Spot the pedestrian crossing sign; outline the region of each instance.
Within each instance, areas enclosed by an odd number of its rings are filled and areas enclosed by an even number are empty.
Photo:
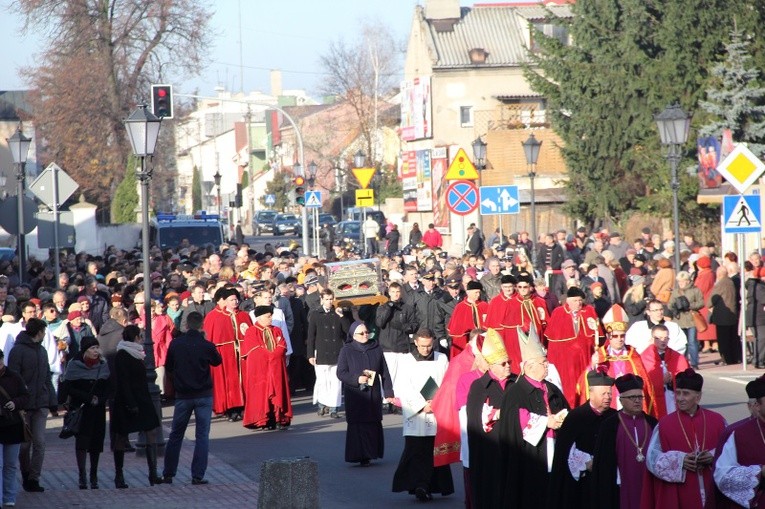
[[[724,196],[723,207],[723,232],[732,234],[735,233],[758,233],[762,231],[761,208],[761,204],[760,195],[733,195],[731,196]]]
[[[309,191],[305,193],[305,206],[309,208],[321,208],[322,204],[321,197],[321,191]]]

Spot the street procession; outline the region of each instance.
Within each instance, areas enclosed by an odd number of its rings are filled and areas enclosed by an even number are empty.
[[[686,0],[657,4],[584,0],[427,0],[248,3],[241,0],[121,0],[72,2],[13,0],[1,8],[8,60],[0,78],[0,507],[199,509],[231,506],[275,509],[433,507],[476,509],[721,509],[765,506],[765,239],[761,194],[765,168],[765,4],[743,0],[712,6]]]

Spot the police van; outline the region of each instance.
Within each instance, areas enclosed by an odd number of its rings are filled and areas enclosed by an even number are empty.
[[[211,245],[217,250],[224,241],[224,233],[223,226],[218,215],[209,215],[203,212],[192,215],[181,215],[160,213],[150,222],[149,229],[150,244],[157,246],[161,249],[173,249],[185,244],[200,246]]]

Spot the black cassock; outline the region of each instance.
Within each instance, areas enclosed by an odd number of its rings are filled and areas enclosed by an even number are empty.
[[[608,417],[615,414],[616,410],[609,408],[601,414],[596,413],[588,401],[569,413],[556,436],[555,450],[552,470],[550,480],[550,493],[554,494],[548,501],[548,508],[553,509],[563,508],[578,509],[584,509],[589,508],[591,475],[586,470],[578,480],[574,479],[569,468],[568,459],[572,446],[593,456],[596,441],[601,423]]]
[[[548,495],[549,475],[548,471],[546,434],[534,446],[524,440],[520,423],[519,410],[524,408],[531,413],[545,416],[548,412],[545,404],[542,390],[532,385],[524,375],[504,393],[499,423],[500,453],[502,458],[501,467],[501,476],[504,480],[500,499],[492,501],[491,506],[518,509],[536,507],[545,507]],[[560,390],[553,383],[543,381],[548,391],[550,413],[555,414],[564,409],[569,409],[568,404]]]
[[[620,422],[617,414],[613,414],[602,422],[595,446],[595,458],[593,462],[593,470],[591,476],[591,483],[598,488],[592,491],[588,507],[608,509],[620,507],[620,488],[617,482],[617,463],[616,448],[617,432],[620,426]],[[651,431],[648,436],[646,444],[650,441],[651,433],[658,421],[650,415],[643,413]]]
[[[466,407],[469,454],[470,494],[472,505],[475,509],[498,507],[493,505],[493,501],[498,500],[501,495],[501,488],[503,480],[500,476],[501,455],[500,457],[498,422],[494,426],[492,430],[488,432],[484,431],[482,415],[484,402],[499,410],[505,393],[513,384],[518,377],[512,373],[504,390],[496,379],[487,372],[483,376],[472,383],[468,395]],[[502,416],[500,411],[500,421]]]

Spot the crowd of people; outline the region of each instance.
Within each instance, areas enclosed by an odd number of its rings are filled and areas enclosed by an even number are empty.
[[[708,454],[725,424],[715,413],[687,403],[700,395],[699,352],[720,351],[719,364],[740,363],[739,317],[745,311],[755,339],[748,354],[757,367],[765,367],[765,269],[757,252],[745,262],[747,303],[739,303],[739,262],[732,252],[718,259],[713,243],[701,246],[688,234],[680,243],[644,232],[630,244],[617,232],[576,230],[542,235],[535,244],[525,231],[506,236],[498,230],[486,239],[475,224],[468,227],[464,256],[451,256],[442,249],[442,237],[431,223],[425,233],[416,228],[403,251],[390,241],[377,253],[386,302],[359,306],[334,298],[326,263],[362,258],[360,250],[327,243],[321,259],[268,243],[260,252],[245,244],[226,244],[216,250],[185,243],[173,250],[151,249],[150,282],[142,281],[141,252],[108,248],[103,255],[61,254],[59,279],[55,282],[53,260],[31,262],[22,283],[9,263],[0,264],[0,347],[7,361],[8,398],[0,392],[0,401],[12,413],[21,408],[32,439],[13,434],[4,450],[4,502],[15,501],[14,462],[7,459],[17,455],[25,491],[43,491],[39,481],[45,453],[44,429],[48,415],[82,407],[90,423],[74,440],[81,489],[98,488],[98,461],[104,446],[107,410],[116,488],[127,488],[121,468],[132,431],[153,431],[158,425],[145,382],[142,330],[149,319],[160,397],[176,406],[163,473],[159,475],[153,438],[146,441],[149,484],[171,482],[177,472],[179,447],[192,412],[196,415],[197,448],[191,468],[193,484],[203,484],[212,414],[254,430],[288,430],[293,419],[292,399],[299,390],[311,393],[319,417],[347,420],[345,460],[365,467],[384,455],[381,420],[384,412],[403,414],[405,445],[391,487],[425,501],[454,492],[449,464],[462,461],[468,507],[496,507],[501,497],[517,508],[547,495],[550,482],[589,498],[588,483],[598,474],[606,477],[617,501],[620,489],[631,501],[652,495],[637,485],[638,474],[653,475],[659,500],[668,483],[694,485],[703,500],[714,492],[701,490],[702,468],[714,469]],[[710,431],[691,445],[697,457],[679,464],[701,475],[675,482],[654,467],[658,458],[675,458],[669,441],[656,437],[669,414],[685,433],[683,419],[702,416]],[[608,468],[600,472],[594,434],[581,439],[567,427],[582,417],[590,433],[596,421],[610,427]],[[638,459],[626,466],[621,455],[633,443]],[[682,267],[673,267],[674,249],[679,249]],[[151,303],[144,301],[144,284],[148,285]]]

